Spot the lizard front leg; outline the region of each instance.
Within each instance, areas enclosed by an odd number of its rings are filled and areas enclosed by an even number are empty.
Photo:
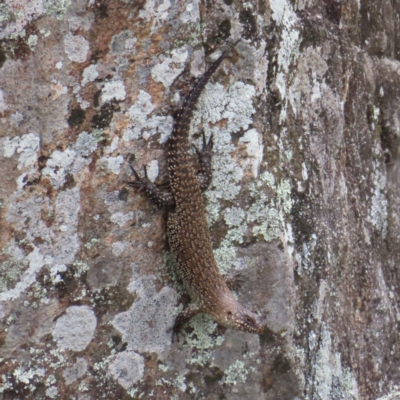
[[[128,184],[139,189],[139,191],[144,190],[149,198],[157,205],[163,207],[173,207],[175,203],[173,196],[170,192],[161,190],[159,187],[149,180],[147,173],[146,165],[143,165],[144,173],[144,177],[140,177],[134,168],[130,164],[130,167],[135,177],[135,181],[129,182],[125,182]]]
[[[210,137],[207,143],[204,131],[202,129],[202,137],[203,141],[202,150],[199,150],[195,145],[194,147],[198,156],[201,168],[200,172],[197,175],[201,190],[203,192],[207,189],[211,182],[212,176],[211,163],[213,144],[212,135],[211,133]]]

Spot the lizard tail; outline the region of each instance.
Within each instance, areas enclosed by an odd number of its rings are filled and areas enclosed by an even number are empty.
[[[186,146],[188,149],[188,137],[191,118],[200,95],[213,74],[218,68],[222,62],[233,48],[234,48],[241,39],[240,38],[231,43],[228,47],[200,78],[185,101],[181,111],[177,115],[172,134],[170,139],[172,143],[171,144],[174,148],[174,143],[181,148]]]

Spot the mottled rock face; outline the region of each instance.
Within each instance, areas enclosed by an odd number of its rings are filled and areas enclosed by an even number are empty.
[[[161,1],[112,2],[29,2],[0,4],[0,326],[1,392],[4,399],[137,398],[176,399],[390,399],[397,393],[399,344],[398,321],[400,241],[399,146],[400,117],[399,4],[395,1],[278,1],[245,3],[225,1],[211,4]],[[223,275],[232,269],[244,277],[237,295],[241,304],[266,316],[266,331],[259,336],[224,328],[204,316],[196,317],[173,344],[170,330],[177,315],[187,302],[171,261],[165,236],[166,214],[123,183],[130,179],[127,163],[147,164],[150,181],[166,181],[165,147],[174,122],[172,107],[180,105],[195,81],[219,53],[211,54],[230,38],[242,36],[230,62],[221,67],[206,87],[193,116],[191,141],[200,146],[199,128],[214,136],[213,179],[206,196],[207,217],[216,261]]]

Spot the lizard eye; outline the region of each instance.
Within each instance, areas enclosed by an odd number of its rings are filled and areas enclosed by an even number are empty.
[[[251,325],[255,325],[255,321],[252,317],[248,316],[245,316],[245,320],[246,324]]]

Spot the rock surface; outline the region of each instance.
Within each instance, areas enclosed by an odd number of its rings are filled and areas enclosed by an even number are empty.
[[[400,53],[399,0],[364,1],[282,0],[235,2],[90,0],[35,0],[27,2],[7,0],[0,5],[0,357],[0,399],[289,399],[400,400],[400,340],[399,336],[400,260]],[[242,36],[242,40],[208,84],[193,119],[193,141],[200,144],[199,127],[214,135],[213,181],[206,195],[211,233],[220,271],[240,271],[244,284],[236,291],[241,302],[267,316],[267,331],[261,336],[226,330],[202,315],[190,322],[179,342],[172,342],[170,331],[176,314],[188,302],[174,272],[165,236],[165,211],[157,209],[142,194],[128,188],[123,181],[130,180],[128,162],[148,165],[149,177],[158,183],[166,181],[164,148],[173,123],[173,111],[227,40]]]

